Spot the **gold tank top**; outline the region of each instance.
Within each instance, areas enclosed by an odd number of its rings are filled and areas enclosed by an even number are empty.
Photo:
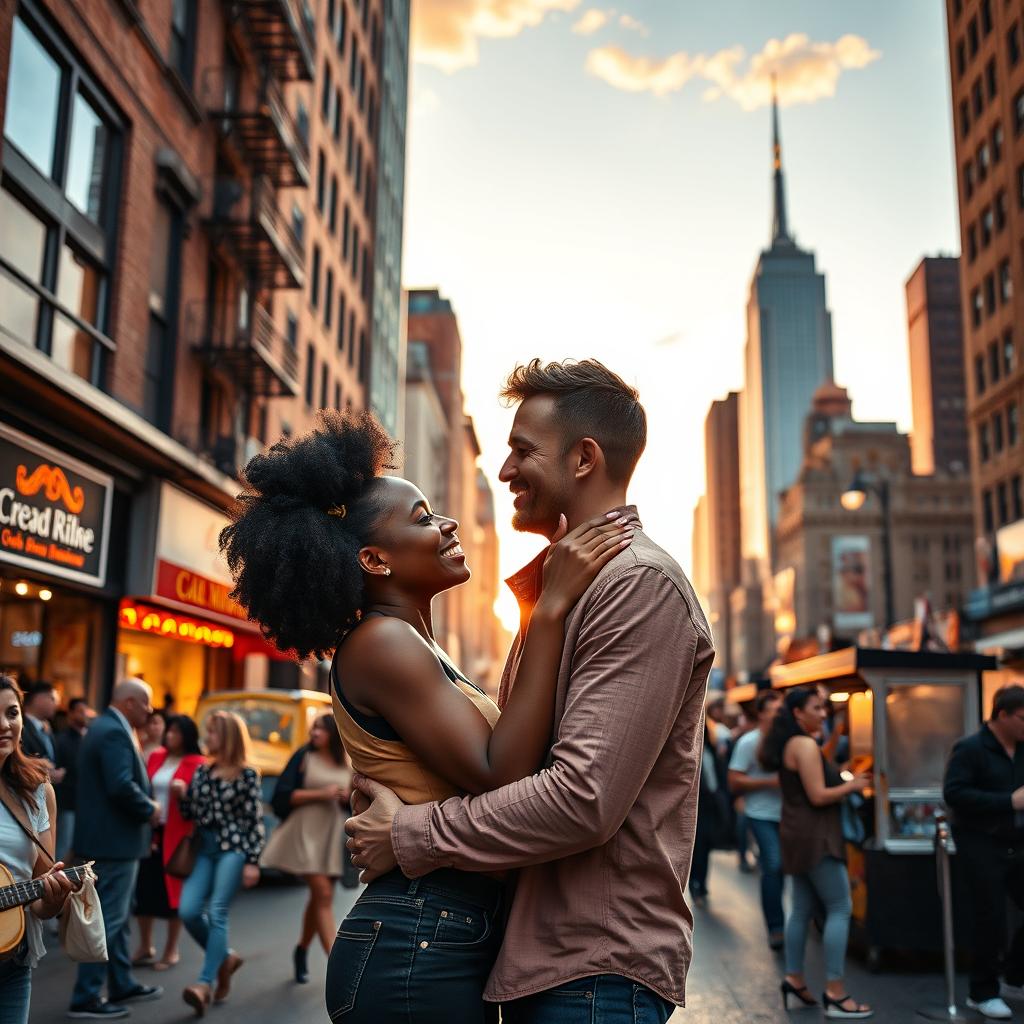
[[[374,735],[357,721],[352,712],[341,699],[335,665],[332,661],[330,674],[332,699],[335,718],[342,741],[356,771],[388,787],[406,804],[418,804],[466,794],[429,769],[411,749],[397,737],[387,739]],[[438,656],[439,662],[449,680],[470,699],[493,729],[500,716],[500,709],[485,693],[461,676]],[[383,718],[366,715],[376,723],[386,724]]]

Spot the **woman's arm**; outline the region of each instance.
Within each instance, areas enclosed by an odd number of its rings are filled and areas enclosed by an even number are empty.
[[[54,789],[50,783],[44,783],[44,800],[49,826],[36,836],[48,854],[47,858],[40,850],[34,866],[33,877],[44,879],[44,892],[42,897],[30,904],[30,909],[35,916],[41,919],[52,918],[61,912],[67,897],[73,887],[68,879],[59,871],[53,857],[56,841],[56,830],[57,810]]]
[[[810,736],[796,736],[788,742],[786,753],[791,754],[810,803],[815,806],[826,806],[837,803],[852,793],[863,791],[868,780],[862,776],[836,786],[830,787],[825,785],[824,768],[821,751],[816,742]]]
[[[390,723],[407,745],[436,773],[464,791],[481,794],[537,772],[550,742],[554,709],[554,694],[563,647],[565,617],[605,564],[630,543],[623,525],[604,516],[582,525],[554,546],[545,568],[545,587],[530,619],[515,686],[493,731],[475,705],[445,676],[433,650],[406,621],[384,617],[369,620],[353,634],[346,646],[348,676],[364,681],[359,698]]]

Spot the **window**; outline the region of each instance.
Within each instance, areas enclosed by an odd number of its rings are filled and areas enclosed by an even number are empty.
[[[992,342],[988,347],[989,367],[990,371],[989,378],[993,384],[997,383],[1000,379],[1001,373],[1001,362],[999,349],[996,342]]]
[[[997,501],[999,522],[1000,526],[1005,525],[1009,522],[1009,512],[1008,489],[1005,481],[1001,481],[997,486]]]
[[[993,234],[994,224],[993,212],[991,207],[985,207],[981,214],[980,223],[981,248],[987,248],[991,243]]]
[[[982,0],[981,7],[981,23],[983,36],[987,36],[992,31],[993,23],[992,19],[991,0]]]
[[[325,329],[330,329],[332,325],[334,306],[334,275],[332,266],[326,269],[325,282],[324,307],[324,325]]]
[[[1007,435],[1007,442],[1008,446],[1012,447],[1016,445],[1019,439],[1019,409],[1016,402],[1011,402],[1007,407],[1006,419]]]
[[[365,177],[364,208],[368,217],[372,217],[372,212],[373,190],[374,184],[371,172],[367,169]]]
[[[1018,203],[1021,209],[1024,209],[1024,165],[1021,165],[1018,169],[1017,174],[1018,196]]]
[[[993,498],[991,490],[985,490],[982,495],[983,509],[983,517],[984,531],[987,533],[992,533],[994,529]]]
[[[364,298],[369,300],[371,291],[372,278],[371,278],[369,250],[368,246],[364,245],[362,255],[362,287]]]
[[[337,0],[328,0],[326,8],[326,23],[329,31],[333,32],[334,30],[337,13]]]
[[[994,127],[992,133],[992,151],[993,163],[998,163],[1002,160],[1004,136],[1001,123],[997,123]]]
[[[1022,495],[1022,479],[1021,475],[1015,475],[1011,481],[1011,490],[1013,521],[1017,521],[1024,517],[1024,495]]]
[[[318,153],[316,190],[316,203],[318,211],[323,214],[325,207],[326,175],[326,158],[324,150],[320,149]]]
[[[970,113],[968,101],[964,99],[960,101],[959,108],[960,132],[962,137],[966,138],[970,130]]]
[[[333,408],[339,411],[342,409],[342,402],[340,382],[336,381],[334,387],[334,401]]]
[[[973,195],[975,187],[975,171],[973,161],[968,160],[965,164],[963,174],[965,197],[969,200]]]
[[[175,346],[180,268],[180,250],[182,230],[182,217],[180,212],[161,199],[155,205],[153,221],[153,236],[150,251],[149,318],[147,346],[143,369],[143,393],[142,412],[147,420],[167,432],[171,424]]]
[[[963,0],[954,0],[954,18],[958,18],[962,14],[963,6]]]
[[[1014,341],[1012,330],[1008,330],[1004,333],[1003,340],[1003,364],[1004,374],[1008,376],[1013,373],[1016,363]]]
[[[286,340],[292,349],[297,349],[298,320],[296,315],[293,311],[289,309],[286,316]]]
[[[312,252],[312,263],[310,275],[310,306],[315,311],[319,309],[320,291],[320,281],[321,251],[319,245],[314,245]]]
[[[360,231],[358,225],[353,225],[352,260],[352,277],[354,281],[358,281],[358,272],[360,248]]]
[[[0,330],[49,355],[59,366],[102,387],[106,354],[115,347],[107,332],[109,281],[115,253],[121,140],[119,117],[95,86],[89,74],[44,23],[31,22],[26,14],[13,19],[2,156],[4,185],[0,189]]]
[[[1024,133],[1024,88],[1015,96],[1014,103],[1014,114],[1015,132],[1018,136]]]
[[[314,346],[311,342],[307,344],[306,361],[305,400],[307,405],[312,407],[314,400],[315,372],[315,351]]]
[[[293,202],[291,216],[291,227],[296,239],[301,243],[304,241],[305,227],[305,216],[304,212],[297,202]]]
[[[997,411],[992,418],[992,431],[993,449],[995,454],[1000,454],[1004,448],[1003,418],[1001,412]]]
[[[355,90],[357,78],[358,64],[356,35],[354,29],[350,37],[349,68],[349,79],[350,89]]]
[[[332,92],[332,78],[330,66],[325,58],[323,69],[323,77],[321,91],[321,115],[323,122],[329,124],[329,117]]]
[[[987,63],[985,72],[987,95],[989,101],[991,101],[996,97],[998,89],[997,84],[996,66],[994,58]]]
[[[368,374],[369,354],[365,329],[361,329],[359,333],[358,369],[359,379],[364,384],[368,382]]]
[[[365,58],[360,57],[359,64],[358,94],[359,100],[359,105],[361,110],[365,115],[366,105],[365,107],[366,93],[366,63]]]
[[[984,106],[984,97],[981,77],[975,80],[971,90],[972,108],[975,119],[979,118],[983,112]]]
[[[982,181],[986,180],[990,165],[990,152],[988,142],[984,141],[978,148],[977,155],[978,179]]]
[[[996,195],[994,206],[995,220],[995,228],[997,232],[1000,232],[1006,227],[1008,215],[1007,202],[1005,191],[1001,190]]]
[[[354,354],[356,338],[355,329],[355,312],[350,310],[348,318],[348,363],[350,367],[354,366]]]
[[[334,29],[334,35],[338,54],[343,60],[344,56],[344,47],[347,24],[347,12],[345,0],[339,0],[339,5],[338,16],[335,22]]]
[[[337,225],[337,210],[338,188],[338,181],[336,176],[332,174],[330,186],[328,210],[328,227],[331,234],[335,234]]]
[[[340,88],[336,88],[335,93],[333,111],[333,120],[332,124],[333,136],[336,142],[340,142],[342,129],[342,96]]]
[[[354,152],[354,145],[353,122],[349,118],[346,128],[346,173],[351,176],[353,168]]]
[[[979,41],[978,26],[976,18],[972,18],[968,25],[967,37],[969,57],[972,58],[976,55],[979,47]]]
[[[296,126],[298,134],[303,143],[308,146],[309,140],[309,112],[303,100],[299,98],[296,105]]]
[[[996,307],[996,300],[995,279],[993,274],[989,273],[984,280],[985,302],[985,310],[987,315],[991,316],[995,313]]]
[[[344,348],[345,340],[346,301],[344,291],[339,287],[338,298],[338,322],[337,347],[339,352],[343,352]]]
[[[986,386],[985,377],[985,363],[983,355],[979,354],[975,356],[974,364],[975,372],[975,390],[977,395],[981,395],[984,391]]]
[[[326,408],[328,401],[328,368],[325,360],[321,365],[320,394],[320,408]]]
[[[982,298],[980,289],[976,288],[971,292],[971,306],[972,326],[977,327],[981,325],[983,307]]]
[[[977,232],[975,224],[970,224],[967,230],[967,254],[969,263],[973,263],[976,259],[978,250],[977,243]]]
[[[351,229],[351,217],[349,203],[345,202],[343,209],[342,234],[342,255],[343,261],[347,263],[349,258],[350,235]]]
[[[1020,61],[1021,53],[1021,49],[1020,28],[1019,23],[1015,23],[1008,31],[1006,40],[1007,44],[1007,54],[1009,66],[1012,68]]]
[[[1004,305],[1012,300],[1012,281],[1009,261],[1005,260],[1000,264],[999,271],[999,288],[1001,301]]]
[[[196,7],[195,0],[172,0],[171,11],[171,35],[168,62],[178,73],[184,82],[191,87],[194,73]]]
[[[989,426],[986,422],[978,426],[978,444],[979,458],[982,463],[987,463],[991,456]]]
[[[363,149],[361,143],[357,143],[356,147],[355,172],[355,190],[357,195],[361,194],[362,190],[363,176]]]

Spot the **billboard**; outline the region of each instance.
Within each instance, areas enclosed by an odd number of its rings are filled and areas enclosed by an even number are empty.
[[[833,625],[836,632],[847,633],[873,627],[875,623],[871,609],[871,589],[870,538],[862,535],[832,536]]]

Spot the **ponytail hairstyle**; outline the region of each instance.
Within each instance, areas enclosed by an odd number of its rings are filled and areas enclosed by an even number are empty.
[[[19,738],[3,765],[0,777],[23,801],[33,804],[35,793],[39,786],[48,781],[49,776],[45,764],[41,759],[30,757],[21,749],[19,728]],[[0,674],[0,692],[9,691],[14,693],[19,709],[19,716],[23,723],[24,715],[24,699],[22,691],[15,680],[9,676]]]
[[[269,642],[303,660],[311,656],[323,660],[358,621],[365,600],[364,577],[357,553],[368,543],[383,510],[374,499],[374,483],[391,465],[397,445],[372,414],[321,410],[315,429],[296,438],[284,438],[248,462],[243,474],[245,489],[238,497],[232,523],[220,533],[220,544],[236,585],[231,596],[241,604]]]
[[[784,748],[791,738],[801,735],[807,735],[797,722],[794,713],[794,709],[803,709],[809,701],[818,694],[813,687],[797,687],[787,692],[782,706],[772,721],[771,728],[762,741],[758,751],[758,759],[765,770],[776,772],[781,768]]]

